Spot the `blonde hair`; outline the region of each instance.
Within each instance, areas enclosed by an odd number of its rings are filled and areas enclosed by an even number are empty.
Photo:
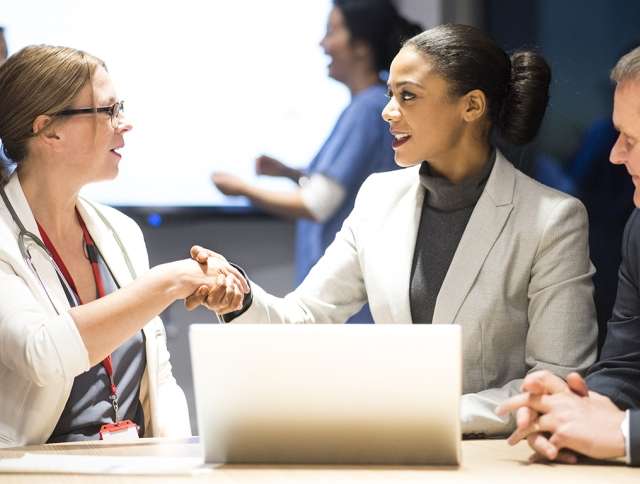
[[[32,45],[24,48],[7,59],[0,67],[0,138],[5,156],[12,162],[18,164],[27,156],[28,142],[33,135],[33,122],[37,116],[45,114],[50,115],[69,107],[86,83],[90,82],[97,66],[107,69],[105,63],[96,57],[77,49],[45,45]]]

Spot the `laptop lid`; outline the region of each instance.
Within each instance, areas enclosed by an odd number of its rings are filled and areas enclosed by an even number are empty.
[[[199,430],[207,462],[218,463],[359,464],[456,464],[460,463],[461,330],[458,325],[411,325],[407,324],[345,325],[213,324],[190,326],[190,344]]]

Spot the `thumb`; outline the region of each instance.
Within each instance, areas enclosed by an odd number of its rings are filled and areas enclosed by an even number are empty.
[[[583,397],[588,396],[588,387],[585,380],[576,372],[571,372],[567,377],[567,383],[570,389],[575,393]]]
[[[184,303],[187,310],[191,311],[203,303],[208,293],[208,287],[205,285],[199,287],[196,291],[185,299]]]

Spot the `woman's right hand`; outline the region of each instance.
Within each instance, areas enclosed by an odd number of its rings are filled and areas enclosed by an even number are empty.
[[[271,157],[265,155],[261,155],[256,159],[255,164],[255,168],[256,174],[260,175],[275,176],[288,176],[289,169],[286,165],[279,161]]]

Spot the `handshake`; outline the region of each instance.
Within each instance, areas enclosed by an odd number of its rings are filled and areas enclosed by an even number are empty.
[[[178,261],[183,277],[179,278],[181,285],[180,291],[185,300],[185,305],[188,310],[192,310],[201,305],[219,314],[223,314],[242,309],[245,295],[251,291],[248,281],[238,269],[232,265],[221,255],[213,251],[196,245],[190,249],[191,260]]]

